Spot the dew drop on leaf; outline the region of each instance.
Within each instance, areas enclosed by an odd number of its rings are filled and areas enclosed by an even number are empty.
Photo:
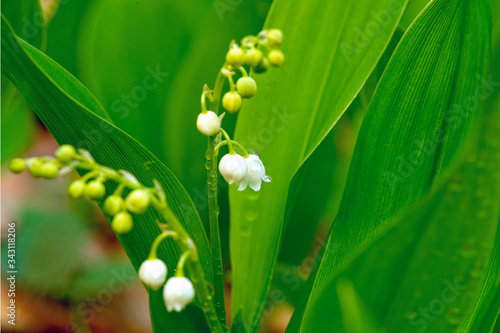
[[[463,244],[460,250],[460,255],[464,258],[472,258],[476,256],[477,252],[477,245],[475,241],[470,239]]]
[[[446,311],[446,319],[449,324],[454,326],[458,325],[461,321],[462,317],[461,312],[459,308],[451,308]]]

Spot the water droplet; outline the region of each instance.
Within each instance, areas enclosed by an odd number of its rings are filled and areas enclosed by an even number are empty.
[[[471,277],[475,279],[480,278],[482,275],[484,271],[481,264],[476,262],[473,267],[471,271],[470,272]]]
[[[447,310],[446,315],[446,319],[448,322],[450,324],[454,326],[458,325],[461,322],[462,318],[461,312],[459,308],[451,308]]]
[[[269,176],[265,176],[264,179],[264,181],[269,182],[273,179]]]
[[[411,320],[415,318],[416,318],[417,314],[417,312],[412,308],[410,309],[405,313],[405,317],[409,320]]]
[[[460,250],[460,255],[464,258],[471,258],[477,255],[477,245],[475,241],[470,239],[471,240],[467,240],[462,246]]]
[[[448,186],[448,190],[453,193],[459,193],[463,191],[463,186],[461,184],[455,183],[450,183]]]
[[[484,209],[480,209],[476,214],[478,219],[484,219],[488,217],[489,215],[489,214],[488,210]]]

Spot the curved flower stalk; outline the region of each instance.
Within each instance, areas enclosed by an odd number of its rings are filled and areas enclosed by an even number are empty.
[[[285,57],[280,49],[284,34],[278,29],[262,30],[257,36],[247,36],[242,39],[239,46],[235,41],[231,42],[224,63],[217,76],[213,91],[205,84],[201,97],[201,112],[197,119],[197,127],[200,132],[208,137],[208,142],[206,154],[206,161],[209,207],[210,233],[214,267],[214,276],[215,298],[219,320],[225,323],[224,286],[218,220],[219,209],[217,202],[217,161],[220,148],[227,144],[229,151],[221,160],[219,166],[220,173],[228,183],[238,185],[238,190],[242,191],[249,187],[255,191],[260,191],[262,182],[270,182],[272,178],[265,174],[265,168],[257,153],[252,151],[248,152],[241,144],[231,139],[228,134],[222,127],[222,120],[225,114],[218,115],[220,100],[226,111],[232,114],[236,113],[242,108],[244,99],[253,98],[257,93],[257,85],[254,79],[249,76],[249,71],[259,74],[267,71],[270,66],[279,67],[284,63]],[[222,96],[223,83],[227,78],[229,85],[229,91]],[[242,75],[235,82],[237,73]]]
[[[55,153],[55,158],[50,156],[26,158],[28,159],[15,158],[10,162],[9,169],[13,172],[18,174],[28,169],[31,175],[36,178],[54,179],[76,169],[88,171],[81,179],[73,181],[68,188],[68,195],[74,199],[85,197],[91,200],[104,199],[104,211],[113,218],[111,224],[112,229],[118,234],[129,233],[133,228],[133,219],[130,213],[139,214],[145,213],[150,208],[157,210],[167,223],[165,224],[157,222],[162,232],[155,240],[152,245],[149,257],[141,265],[138,273],[141,280],[145,285],[155,290],[164,286],[163,296],[168,311],[182,311],[197,295],[212,332],[225,332],[218,318],[212,300],[211,292],[205,279],[203,268],[200,263],[196,246],[184,228],[167,203],[165,194],[160,184],[155,180],[155,186],[151,188],[145,187],[131,174],[123,170],[117,171],[96,163],[89,152],[82,149],[76,150],[73,146],[63,145]],[[181,255],[177,265],[175,277],[166,280],[168,270],[166,264],[157,257],[157,250],[161,242],[168,238],[175,240],[181,251]],[[115,191],[105,198],[106,194],[104,182],[115,182],[117,186]],[[186,278],[184,273],[185,265],[189,271],[192,281]],[[129,194],[124,197],[125,189],[131,190]]]

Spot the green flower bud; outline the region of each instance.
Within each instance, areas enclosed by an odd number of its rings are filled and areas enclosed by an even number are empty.
[[[19,174],[23,172],[26,168],[26,161],[20,158],[14,158],[9,164],[9,170],[14,173],[17,174]]]
[[[43,165],[42,161],[41,161],[37,159],[32,162],[28,169],[31,175],[35,178],[37,178],[42,177],[41,170],[42,165]]]
[[[106,189],[105,191],[105,186],[100,181],[94,180],[93,180],[86,185],[85,190],[85,196],[89,199],[93,200],[97,200],[101,198],[105,195]]]
[[[70,162],[75,157],[76,153],[76,151],[74,147],[70,145],[62,145],[56,150],[55,155],[56,157],[61,163],[66,164]]]
[[[233,114],[240,110],[242,106],[242,99],[240,95],[236,92],[228,92],[223,96],[222,103],[223,107],[229,112]]]
[[[58,165],[54,162],[46,162],[41,165],[40,170],[40,176],[46,179],[54,179],[58,177],[59,171]]]
[[[236,85],[237,91],[240,96],[244,98],[249,98],[254,97],[257,91],[257,87],[255,81],[250,77],[242,77],[237,81]]]
[[[268,42],[269,47],[274,48],[279,47],[282,43],[283,38],[283,34],[281,30],[277,29],[270,29],[267,33],[266,35]]]
[[[281,66],[284,62],[285,61],[285,57],[284,53],[280,50],[271,50],[268,55],[268,59],[270,64],[276,67],[277,67]]]
[[[150,203],[150,197],[148,193],[143,190],[138,189],[133,191],[129,194],[125,200],[125,204],[127,209],[132,212],[136,214],[140,214],[144,213],[147,209]]]
[[[255,67],[261,62],[263,58],[263,54],[260,50],[252,48],[253,49],[248,50],[245,55],[245,64]]]
[[[86,183],[84,181],[80,180],[75,180],[69,185],[68,190],[68,195],[73,199],[77,199],[81,197],[84,193],[86,187]]]
[[[253,67],[254,72],[257,73],[262,73],[266,72],[269,67],[269,62],[267,58],[263,58],[261,62],[255,67]]]
[[[127,233],[132,230],[133,226],[133,220],[131,215],[127,212],[122,211],[115,215],[112,221],[111,226],[114,231],[118,234],[123,234]]]
[[[226,55],[226,60],[229,64],[235,68],[237,68],[243,65],[245,57],[245,53],[241,48],[237,47],[232,47],[228,52]]]
[[[124,201],[122,197],[118,195],[110,195],[104,202],[104,208],[105,212],[111,216],[115,216],[118,213],[124,209]]]

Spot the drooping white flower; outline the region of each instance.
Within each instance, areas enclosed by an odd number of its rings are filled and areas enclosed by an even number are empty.
[[[195,292],[194,288],[190,280],[185,277],[171,277],[167,282],[164,288],[163,293],[165,303],[168,311],[170,312],[174,310],[178,312],[182,311],[194,298]]]
[[[208,111],[205,113],[200,113],[197,119],[197,127],[200,132],[205,135],[210,136],[214,135],[219,132],[221,124],[220,118],[212,111]]]
[[[140,267],[138,273],[140,278],[143,283],[152,288],[156,290],[162,286],[165,283],[167,275],[167,266],[162,260],[158,259],[148,259],[143,262]]]
[[[238,189],[239,191],[243,191],[248,185],[255,191],[259,191],[261,187],[262,180],[266,182],[270,182],[272,177],[267,176],[265,172],[265,168],[263,164],[258,155],[250,154],[248,157],[244,158],[247,168],[246,177],[242,180]]]
[[[235,154],[226,154],[221,160],[219,164],[219,170],[222,175],[226,181],[230,184],[234,183],[238,185],[245,178],[247,171],[247,165],[244,159],[241,155]]]

